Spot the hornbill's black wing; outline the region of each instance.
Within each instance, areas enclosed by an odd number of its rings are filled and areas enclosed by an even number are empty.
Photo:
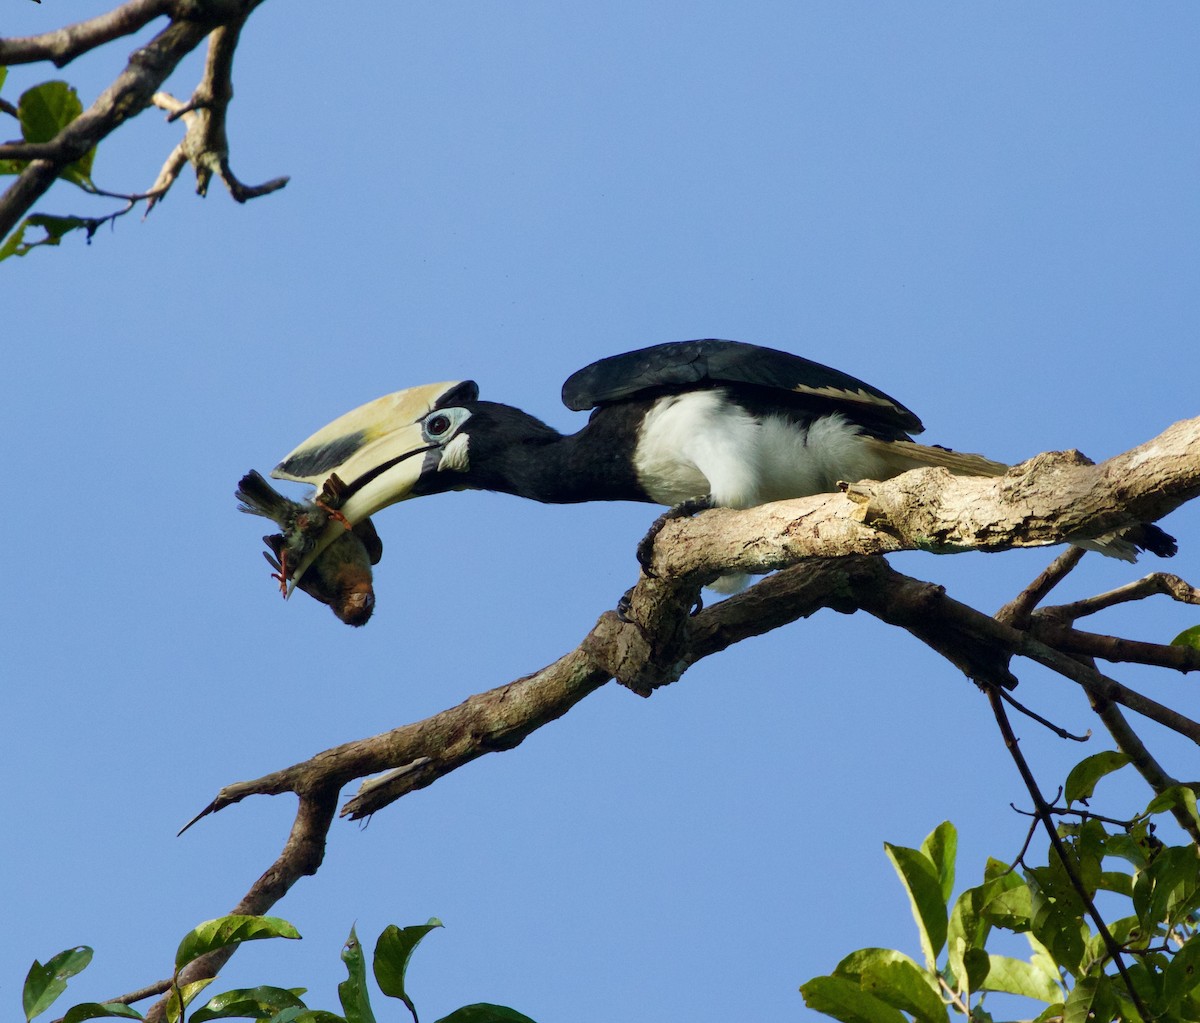
[[[658,345],[600,360],[576,372],[564,383],[562,397],[568,409],[583,411],[648,392],[690,390],[710,384],[748,385],[771,392],[771,397],[793,407],[803,406],[818,416],[842,410],[852,419],[888,432],[919,433],[924,428],[916,415],[889,395],[850,375],[790,353],[729,340],[704,339]]]

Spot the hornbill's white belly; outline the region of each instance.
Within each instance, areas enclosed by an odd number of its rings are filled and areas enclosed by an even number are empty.
[[[731,401],[723,390],[683,393],[660,399],[643,420],[633,459],[639,482],[653,500],[669,506],[687,499],[710,496],[716,506],[744,508],[782,499],[836,491],[838,480],[854,481],[891,475],[883,460],[863,440],[860,429],[839,414],[822,417],[805,428],[775,415],[759,419]]]

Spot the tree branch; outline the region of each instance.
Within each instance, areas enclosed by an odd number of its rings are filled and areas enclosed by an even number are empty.
[[[863,516],[860,504],[844,495],[827,495],[741,511],[719,510],[666,524],[654,551],[655,578],[642,577],[630,594],[625,619],[610,611],[603,614],[577,647],[541,671],[468,698],[456,707],[380,735],[335,747],[265,777],[226,786],[192,822],[252,795],[298,794],[301,807],[287,845],[236,911],[264,913],[300,878],[317,870],[342,785],[375,774],[341,810],[342,817],[362,818],[488,753],[511,749],[614,678],[642,696],[679,679],[689,666],[738,642],[827,608],[844,613],[860,610],[905,629],[984,686],[1003,717],[997,686],[1017,685],[1008,663],[1014,655],[1032,659],[1081,686],[1116,740],[1157,792],[1172,783],[1114,705],[1120,703],[1200,743],[1200,724],[1106,677],[1076,651],[1055,647],[1056,639],[1078,646],[1087,635],[1065,626],[1053,613],[1030,611],[1079,558],[1066,554],[994,618],[950,598],[942,587],[901,574],[872,553],[908,546],[954,549],[971,540],[991,550],[1026,545],[1025,528],[1041,543],[1096,534],[1167,512],[1200,491],[1200,425],[1200,418],[1173,427],[1154,441],[1100,466],[1086,466],[1074,457],[1039,456],[999,480],[964,480],[926,469],[885,483],[860,485],[867,507],[887,512]],[[729,570],[782,569],[749,589],[690,616],[703,583]],[[227,956],[204,960],[186,980],[214,975]],[[1138,514],[1102,504],[1130,500]],[[1056,513],[1068,523],[1056,537],[1051,528]],[[1163,590],[1158,583],[1137,588],[1143,597]],[[864,517],[889,528],[885,534],[866,526]],[[931,517],[951,526],[930,531]],[[1182,582],[1170,592],[1190,591]]]
[[[170,14],[172,20],[149,44],[135,51],[118,77],[91,106],[47,143],[6,146],[6,157],[30,160],[13,183],[0,197],[0,238],[7,237],[37,200],[47,191],[66,167],[80,159],[124,122],[149,107],[156,92],[182,59],[211,34],[215,37],[202,86],[213,90],[214,104],[233,95],[227,77],[241,24],[263,0],[158,0],[157,4],[135,0],[108,15],[61,30],[27,40],[0,40],[0,64],[6,51],[26,60],[53,58],[31,56],[50,49],[69,61],[89,40],[93,46],[139,27],[160,14]],[[261,186],[245,187],[229,172],[223,110],[202,134],[206,142],[219,148],[207,150],[238,202],[281,188],[287,179],[276,179]],[[156,197],[164,190],[162,173],[151,191]],[[237,26],[226,33],[225,26]]]
[[[1045,609],[1040,613],[1045,617],[1064,623],[1073,623],[1078,619],[1129,601],[1139,600],[1151,595],[1165,594],[1180,602],[1196,605],[1200,603],[1200,591],[1193,587],[1177,576],[1164,573],[1153,573],[1143,578],[1103,594],[1068,604]]]
[[[154,19],[167,13],[171,5],[169,0],[129,0],[117,8],[91,19],[31,37],[0,39],[0,65],[9,66],[48,60],[58,67],[62,67],[81,54],[126,35],[134,33]]]
[[[185,138],[169,157],[153,187],[161,193],[149,202],[148,211],[174,181],[185,160],[191,163],[196,173],[198,194],[205,196],[214,173],[224,182],[234,200],[241,203],[283,188],[289,180],[285,175],[257,186],[247,186],[237,179],[229,166],[229,146],[226,128],[228,106],[233,97],[232,71],[234,54],[251,9],[212,32],[202,80],[187,103],[183,103],[168,93],[158,91],[152,98],[153,103],[170,114],[168,120],[183,119],[186,127]]]
[[[50,187],[64,168],[82,157],[126,120],[148,107],[152,95],[183,58],[203,40],[210,30],[210,26],[194,21],[172,21],[150,44],[132,54],[125,69],[85,112],[60,131],[50,143],[53,155],[32,160],[0,198],[0,237],[5,237],[15,228],[21,218]]]

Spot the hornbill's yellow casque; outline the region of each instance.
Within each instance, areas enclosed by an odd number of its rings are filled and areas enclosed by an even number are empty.
[[[980,456],[917,444],[909,436],[924,429],[917,416],[889,395],[847,374],[788,353],[727,340],[706,339],[663,344],[598,361],[571,376],[563,386],[563,402],[574,411],[593,410],[587,424],[576,434],[563,435],[520,409],[479,399],[474,381],[443,382],[395,392],[346,413],[301,444],[273,470],[273,477],[324,486],[334,474],[339,478],[341,514],[349,525],[358,524],[388,505],[414,497],[460,489],[490,489],[554,504],[619,499],[672,505],[691,500],[737,508],[836,490],[838,482],[889,478],[914,467],[941,466],[965,475],[999,475],[1008,467]],[[1103,552],[1132,560],[1137,545],[1163,555],[1174,553],[1174,541],[1155,526],[1146,526],[1128,534],[1129,540],[1101,541]],[[292,574],[297,579],[343,527],[333,523]]]

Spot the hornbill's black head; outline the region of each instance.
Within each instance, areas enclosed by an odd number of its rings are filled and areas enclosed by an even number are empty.
[[[502,489],[503,475],[497,465],[512,446],[561,438],[557,432],[521,410],[479,399],[475,381],[456,381],[420,386],[389,394],[348,412],[307,439],[277,465],[271,476],[320,486],[334,473],[341,480],[339,510],[350,523],[358,523],[388,505],[414,497],[463,488]]]
[[[360,524],[382,508],[415,497],[468,488],[522,493],[520,465],[536,461],[539,447],[563,437],[536,418],[512,407],[479,400],[475,381],[454,381],[416,387],[386,395],[346,413],[304,441],[274,468],[272,477],[313,484],[320,492],[332,475],[337,475],[338,517],[350,526]],[[291,576],[297,580],[344,526],[332,522]]]

